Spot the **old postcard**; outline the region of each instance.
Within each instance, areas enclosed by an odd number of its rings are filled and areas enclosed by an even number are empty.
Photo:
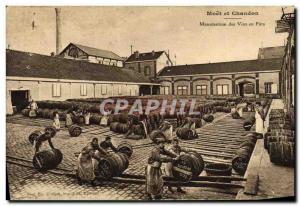
[[[295,29],[296,19],[294,6],[252,6],[245,7],[229,6],[149,7],[121,6],[89,6],[6,6],[6,144],[7,200],[98,200],[150,201],[207,200],[270,200],[274,199],[295,200],[295,164],[296,160],[295,145]]]

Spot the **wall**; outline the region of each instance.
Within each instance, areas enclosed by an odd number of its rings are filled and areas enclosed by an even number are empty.
[[[134,96],[139,94],[139,85],[135,84],[117,84],[107,83],[107,84],[79,82],[61,82],[39,81],[11,80],[6,80],[6,85],[7,99],[11,98],[10,91],[15,90],[29,90],[29,96],[33,99],[37,101],[44,100],[48,100],[63,101],[67,99],[76,98],[90,98],[94,97],[103,98],[113,96]],[[60,97],[53,97],[53,87],[52,89],[54,83],[59,83],[61,86],[61,93]],[[80,88],[82,84],[86,84],[86,88],[87,94],[86,96],[82,96],[80,92],[81,90]],[[106,94],[102,94],[101,89],[104,85],[107,89]],[[121,92],[119,94],[119,87]]]
[[[139,62],[125,63],[125,64],[124,68],[129,69],[133,69],[137,72],[139,72],[145,76],[154,77],[155,77],[155,61],[145,61],[143,62]],[[146,66],[150,67],[150,71],[149,75],[145,75],[145,67],[148,67]],[[139,68],[140,66],[140,70]]]
[[[275,73],[260,73],[259,76],[259,92],[260,94],[265,93],[265,82],[274,82],[272,83],[277,84],[277,91],[279,91],[279,73],[277,72]]]
[[[163,53],[157,60],[156,65],[157,71],[156,71],[157,73],[165,67],[167,66],[171,66],[171,63],[169,59],[165,53]],[[168,65],[167,63],[168,61]]]

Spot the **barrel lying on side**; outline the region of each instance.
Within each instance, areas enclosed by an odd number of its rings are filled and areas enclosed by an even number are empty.
[[[40,130],[36,130],[30,134],[28,138],[29,142],[33,145],[35,140],[38,138],[36,137],[38,137],[44,133],[44,132]]]
[[[240,146],[232,160],[232,167],[235,171],[241,175],[245,175],[244,174],[246,171],[251,155],[255,145],[251,140],[246,140],[248,141],[243,142]]]
[[[193,130],[186,128],[178,128],[176,132],[176,134],[178,138],[186,140],[193,139],[197,138],[198,136],[195,130]]]
[[[175,178],[180,181],[184,182],[188,182],[194,177],[196,177],[200,175],[204,168],[204,162],[200,154],[198,153],[193,152],[189,153],[180,155],[178,160],[173,163],[172,173],[173,173],[174,178]]]
[[[39,171],[44,172],[48,170],[56,168],[61,162],[63,158],[63,155],[60,150],[56,149],[51,149],[53,150],[47,150],[41,151],[35,154],[33,158],[33,166]]]
[[[81,126],[80,128],[78,125],[71,125],[68,130],[71,137],[78,137],[82,132]]]
[[[132,148],[131,144],[125,141],[124,141],[120,143],[117,148],[118,152],[126,154],[128,158],[130,158],[133,152],[133,148]]]
[[[126,155],[122,153],[113,153],[115,154],[110,154],[110,155],[101,159],[98,164],[99,175],[103,178],[109,178],[121,175],[128,167],[129,165],[129,161],[127,155]]]
[[[203,117],[203,119],[204,121],[209,123],[213,122],[214,118],[214,116],[210,114],[205,114]]]
[[[205,169],[207,176],[231,176],[232,172],[232,166],[228,164],[218,163],[208,163],[210,164],[206,164]],[[230,182],[232,181],[230,180],[221,180],[216,179],[215,181]]]
[[[253,116],[251,116],[246,119],[245,120],[243,124],[243,128],[247,131],[249,131],[251,129],[255,122],[255,117]]]

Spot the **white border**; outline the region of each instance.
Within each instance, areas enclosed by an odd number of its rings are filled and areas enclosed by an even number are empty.
[[[24,1],[18,0],[4,0],[0,2],[1,24],[0,32],[1,36],[0,40],[1,44],[1,60],[2,66],[0,71],[1,79],[1,86],[0,99],[4,100],[6,98],[5,93],[5,82],[6,78],[5,67],[5,50],[6,46],[5,41],[5,27],[6,23],[5,12],[5,5],[20,5],[18,6],[26,5],[45,5],[67,5],[65,6],[74,5],[78,6],[82,5],[140,5],[138,6],[155,5],[164,6],[168,5],[175,6],[190,6],[194,5],[203,6],[213,5],[220,6],[229,6],[233,5],[238,6],[260,6],[258,5],[266,6],[270,6],[293,5],[298,8],[300,0],[274,0],[270,1],[266,0],[227,0],[225,3],[224,0],[204,0],[200,1],[194,0],[153,0],[149,1],[129,0],[107,0],[103,1],[89,0],[80,1],[76,0],[54,0],[50,1],[40,0],[28,0]],[[1,181],[0,192],[1,196],[0,201],[0,205],[17,204],[17,203],[9,203],[5,200],[6,196],[6,192],[5,177],[5,165],[6,145],[5,138],[6,140],[5,123],[5,104],[1,104],[2,106],[0,110],[1,122],[1,142],[0,157],[2,165],[0,172]],[[74,204],[73,202],[69,203],[64,202],[56,203],[42,203],[40,202],[34,205],[48,205],[52,204],[59,205]],[[102,205],[111,205],[111,203],[80,202],[80,205],[101,204]],[[199,202],[195,203],[184,203],[184,204],[203,205],[208,205],[208,202]],[[225,202],[220,202],[218,203],[212,203],[215,205],[223,205]],[[171,203],[166,203],[166,205],[182,204],[173,202]],[[32,205],[35,203],[19,203],[18,204]],[[251,203],[239,202],[236,204],[249,204]],[[261,203],[253,202],[252,204],[263,204]],[[125,203],[121,203],[128,205],[133,203]],[[287,205],[287,203],[281,204],[279,205]],[[298,25],[299,20],[297,23],[297,28],[299,28]],[[112,203],[115,204],[121,204],[119,203]],[[297,86],[297,92],[299,89]],[[299,178],[299,172],[297,177]]]

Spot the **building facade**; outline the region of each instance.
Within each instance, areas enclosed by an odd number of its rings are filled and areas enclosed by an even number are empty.
[[[156,78],[158,72],[160,72],[164,67],[168,66],[172,66],[173,64],[169,57],[169,55],[164,51],[154,51],[146,53],[140,53],[136,50],[134,53],[129,56],[125,62],[125,66],[123,66],[127,69],[133,70],[147,77],[152,78]]]
[[[51,100],[62,101],[67,99],[80,98],[104,98],[112,96],[136,96],[140,94],[142,88],[151,88],[159,85],[153,83],[137,72],[121,68],[93,63],[62,58],[42,55],[10,50],[6,50],[6,55],[7,59],[6,64],[6,91],[7,107],[16,107],[21,110],[31,99],[38,100]]]
[[[230,95],[251,96],[255,96],[263,94],[280,94],[280,83],[279,79],[282,60],[281,58],[278,59],[262,59],[242,61],[202,64],[188,65],[184,65],[165,67],[160,73],[158,77],[160,84],[161,82],[160,94],[185,95]]]
[[[85,46],[73,43],[70,43],[67,47],[60,52],[59,56],[66,58],[68,58],[80,60],[107,65],[115,66],[119,67],[123,67],[123,63],[124,59],[116,54],[114,52]]]

